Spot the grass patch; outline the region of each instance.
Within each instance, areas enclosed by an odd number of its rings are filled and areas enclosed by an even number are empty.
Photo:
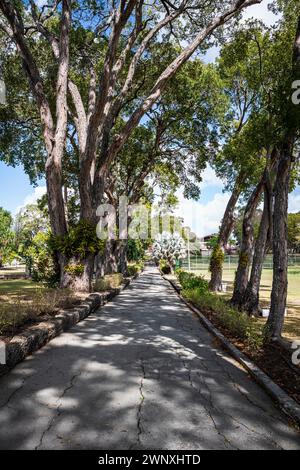
[[[5,266],[1,268],[0,269],[0,276],[17,276],[24,275],[25,277],[26,271],[25,265],[21,265],[19,266],[14,267],[12,266]]]
[[[117,274],[106,275],[102,278],[98,279],[95,284],[94,290],[99,292],[103,292],[112,290],[118,288],[122,285],[123,279],[123,277],[121,273],[115,273]]]
[[[290,341],[300,340],[300,268],[296,266],[290,266],[288,270],[288,279],[289,283],[288,288],[288,296],[287,300],[288,314],[284,321],[283,334],[284,338]],[[260,302],[263,307],[270,307],[270,300],[272,284],[272,269],[264,268],[262,276],[262,279],[260,291]],[[223,280],[227,285],[227,294],[221,294],[225,299],[229,299],[233,290],[233,285],[235,273],[235,265],[230,270],[226,265],[223,274]],[[206,280],[210,280],[210,274],[206,268],[193,271],[196,275],[202,275]],[[258,330],[262,330],[266,322],[266,318],[260,318],[257,322],[257,326]]]
[[[179,269],[176,273],[179,281],[183,289],[189,289],[187,290],[197,289],[197,293],[207,293],[209,289],[209,285],[207,281],[202,277],[204,276],[196,276],[195,274],[188,272],[180,270]]]
[[[72,292],[68,290],[48,289],[42,287],[28,280],[7,280],[5,281],[0,281],[0,335],[11,335],[15,334],[17,328],[29,322],[38,321],[40,316],[49,316],[54,315],[62,308],[66,309],[72,307],[80,302],[80,299]]]
[[[251,318],[243,312],[241,312],[230,306],[228,302],[223,298],[215,294],[208,292],[204,293],[201,289],[196,288],[192,289],[184,289],[181,294],[188,300],[195,305],[205,314],[210,318],[213,316],[214,321],[225,330],[238,339],[245,341],[248,346],[255,349],[261,348],[263,344],[263,338],[262,331],[257,326],[257,321],[255,318]]]
[[[144,266],[144,264],[141,260],[140,262],[128,263],[127,269],[128,273],[129,276],[132,277],[139,273],[143,270]]]
[[[10,280],[0,280],[0,296],[4,295],[8,295],[9,296],[14,295],[27,294],[34,291],[39,288],[39,285],[35,283],[30,280],[17,279],[14,279]]]

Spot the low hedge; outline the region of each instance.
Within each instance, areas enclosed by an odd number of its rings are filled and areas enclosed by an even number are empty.
[[[177,270],[176,273],[179,281],[182,287],[182,296],[198,307],[201,312],[209,316],[213,314],[213,318],[221,328],[223,327],[235,337],[247,342],[248,345],[258,350],[263,345],[263,336],[257,327],[257,320],[248,316],[247,314],[238,310],[230,305],[228,301],[216,294],[209,291],[209,284],[203,277],[181,270]]]
[[[123,281],[123,277],[121,273],[115,273],[117,274],[106,275],[102,278],[99,279],[95,282],[95,286],[94,290],[100,292],[110,291],[111,290],[120,287]]]
[[[162,259],[159,262],[159,267],[160,271],[164,274],[170,274],[171,272],[171,268],[169,264],[166,260]]]
[[[132,277],[134,276],[143,270],[144,264],[144,263],[140,261],[140,262],[133,263],[129,263],[127,267],[127,271],[129,276]]]
[[[205,314],[213,314],[215,319],[219,325],[230,332],[233,336],[246,342],[251,347],[254,349],[258,349],[262,347],[263,343],[263,336],[257,327],[257,319],[250,317],[245,313],[234,308],[225,300],[216,294],[209,292],[205,292],[197,287],[193,289],[186,289],[182,291],[183,297],[198,307],[200,311]]]
[[[183,289],[198,289],[198,293],[200,291],[204,293],[209,292],[209,285],[207,281],[201,276],[196,276],[195,274],[181,270],[177,270],[176,273],[179,281]]]

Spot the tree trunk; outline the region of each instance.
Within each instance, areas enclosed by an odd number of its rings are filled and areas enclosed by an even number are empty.
[[[64,237],[67,232],[67,226],[65,214],[65,209],[63,196],[62,191],[62,186],[61,169],[60,165],[54,164],[51,157],[51,162],[46,167],[46,178],[48,201],[49,214],[52,231],[54,236]]]
[[[256,242],[250,278],[244,297],[239,307],[250,315],[259,316],[261,312],[259,306],[259,292],[264,261],[270,241],[270,223],[273,211],[272,202],[273,196],[271,187],[267,188],[265,186],[264,193],[264,207],[258,235]]]
[[[76,260],[67,260],[64,257],[60,257],[61,271],[60,284],[61,288],[67,288],[79,292],[92,292],[92,280],[94,271],[95,257],[92,253],[86,259],[78,261]],[[76,266],[82,268],[82,272],[71,271],[69,267]]]
[[[105,275],[104,264],[104,254],[100,253],[98,253],[95,258],[95,268],[94,266],[95,271],[96,281],[101,278]]]
[[[254,232],[253,227],[253,220],[260,198],[264,184],[264,178],[263,176],[252,193],[245,210],[243,222],[243,227],[242,240],[240,248],[239,261],[235,279],[233,297],[232,295],[231,303],[236,306],[240,306],[247,287],[249,276],[249,272],[252,261],[253,255]]]
[[[265,341],[280,341],[283,327],[287,296],[288,282],[288,235],[287,231],[288,211],[288,199],[295,138],[299,129],[300,107],[293,105],[290,100],[287,110],[286,121],[287,129],[285,139],[282,146],[274,193],[275,193],[273,227],[273,281],[271,297],[271,305],[270,312],[265,329]],[[292,63],[291,83],[299,78],[300,70],[300,17],[297,17],[298,22],[293,52]]]
[[[217,245],[214,249],[211,256],[210,265],[211,276],[210,285],[210,290],[214,292],[221,291],[222,289],[223,258],[226,245],[227,245],[230,235],[233,229],[234,221],[234,211],[242,189],[242,185],[244,178],[242,174],[240,174],[237,179],[230,198],[227,205],[222,221],[219,233]]]
[[[127,268],[128,261],[127,259],[128,241],[126,240],[120,240],[119,243],[119,248],[118,252],[119,260],[118,266],[119,264],[119,272],[123,274],[123,276],[127,276],[128,273]]]
[[[117,251],[118,249],[116,240],[107,240],[103,253],[97,255],[95,260],[96,262],[96,280],[102,278],[106,275],[118,273],[119,272],[118,267],[118,255]]]
[[[288,254],[287,231],[288,197],[294,140],[290,137],[282,148],[275,186],[274,216],[273,220],[273,283],[271,297],[271,307],[265,330],[266,341],[275,340],[279,340],[281,336],[284,319],[286,305],[288,282],[287,274],[288,272]]]

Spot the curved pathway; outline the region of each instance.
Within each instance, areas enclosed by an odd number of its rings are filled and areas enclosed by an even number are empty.
[[[300,449],[300,435],[293,429],[264,392],[230,356],[218,347],[214,340],[154,268],[149,268],[113,301],[27,359],[9,374],[0,379],[0,449],[193,449]]]

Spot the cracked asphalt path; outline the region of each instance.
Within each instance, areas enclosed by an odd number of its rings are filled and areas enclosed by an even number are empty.
[[[145,272],[113,301],[18,365],[10,374],[0,379],[0,449],[180,449],[184,450],[219,449],[300,449],[300,435],[289,426],[285,418],[265,393],[227,353],[221,350],[193,313],[183,304],[168,283],[161,278],[156,268],[148,267]]]

